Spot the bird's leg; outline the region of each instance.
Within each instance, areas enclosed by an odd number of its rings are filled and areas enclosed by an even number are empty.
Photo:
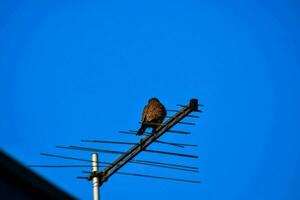
[[[157,134],[157,129],[159,126],[158,125],[156,126],[151,127],[154,128],[152,130],[152,134]]]
[[[158,127],[155,126],[153,127],[152,128],[152,134],[155,134],[156,132],[156,128]]]
[[[157,130],[161,125],[163,120],[160,119],[155,122],[155,123],[160,125],[156,125],[152,127],[153,128],[152,133],[152,134],[156,134],[158,131]]]
[[[141,149],[143,147],[144,143],[144,138],[143,138],[141,139],[140,140],[140,144],[139,142]]]
[[[136,135],[140,135],[138,136],[143,135],[144,132],[146,128],[147,127],[143,124],[142,124],[140,129],[137,131]]]

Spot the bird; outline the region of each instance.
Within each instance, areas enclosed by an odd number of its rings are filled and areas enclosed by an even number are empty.
[[[142,135],[145,131],[148,128],[152,128],[152,133],[156,133],[156,130],[163,121],[166,116],[166,110],[164,106],[159,100],[158,98],[153,97],[148,100],[148,104],[144,107],[142,115],[141,127],[140,128],[137,132],[136,135]]]

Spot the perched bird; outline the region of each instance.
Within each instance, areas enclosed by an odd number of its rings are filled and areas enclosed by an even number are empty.
[[[152,98],[148,100],[148,103],[144,108],[142,116],[142,122],[141,128],[137,131],[136,135],[142,135],[147,128],[153,128],[152,133],[155,133],[157,128],[163,121],[166,116],[166,110],[163,104],[156,98]]]

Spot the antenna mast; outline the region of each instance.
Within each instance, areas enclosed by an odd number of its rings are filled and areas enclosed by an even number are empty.
[[[92,182],[93,184],[93,200],[100,200],[99,187],[99,178],[97,176],[93,176]],[[98,174],[98,154],[96,153],[92,153],[92,173],[96,174],[97,172]]]

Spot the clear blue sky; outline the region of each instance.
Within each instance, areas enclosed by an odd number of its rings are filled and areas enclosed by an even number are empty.
[[[119,134],[118,130],[136,129],[144,105],[149,97],[156,96],[169,108],[176,108],[175,103],[187,103],[190,98],[198,98],[206,107],[195,127],[177,127],[194,133],[189,136],[166,135],[165,140],[181,142],[198,143],[201,147],[186,149],[183,153],[195,153],[200,156],[200,160],[178,159],[168,156],[143,154],[140,158],[197,165],[201,173],[191,174],[130,164],[123,171],[199,179],[201,184],[186,184],[117,175],[104,185],[101,192],[103,199],[171,199],[234,200],[247,199],[300,200],[300,148],[299,144],[300,136],[299,118],[300,106],[300,55],[300,6],[298,1],[110,1],[40,1],[1,0],[0,5],[0,130],[1,134],[0,147],[25,165],[36,164],[86,164],[72,161],[41,157],[40,152],[57,153],[89,159],[90,153],[55,149],[55,145],[80,145],[80,139],[107,139],[137,141],[138,137]],[[33,169],[40,175],[80,199],[91,199],[91,183],[73,178],[81,174],[82,169]],[[115,155],[100,154],[101,160],[106,161],[114,160]],[[98,147],[125,150],[128,146],[118,147],[98,145]],[[168,150],[179,151],[169,146]],[[167,149],[156,145],[156,149]]]

